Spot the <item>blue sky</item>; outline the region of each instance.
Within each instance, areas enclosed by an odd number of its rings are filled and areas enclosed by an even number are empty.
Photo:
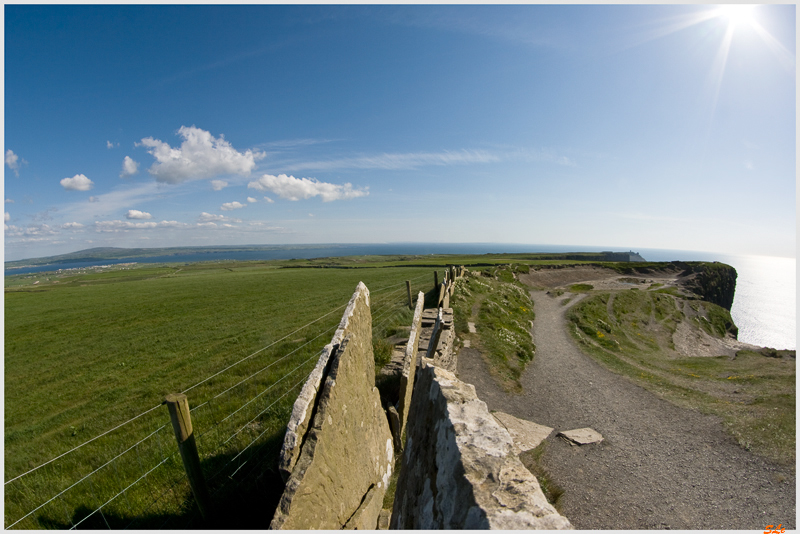
[[[5,49],[5,260],[29,258],[100,246],[147,247],[240,244],[426,242],[489,242],[676,249],[795,257],[796,238],[795,175],[795,5],[761,5],[744,12],[712,6],[125,6],[4,6]]]

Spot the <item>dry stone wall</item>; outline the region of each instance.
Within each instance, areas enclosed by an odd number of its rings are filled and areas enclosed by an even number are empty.
[[[331,354],[335,348],[353,328],[359,329],[362,336],[369,334],[371,340],[371,321],[369,289],[360,281],[346,308],[339,325],[332,338],[331,343],[325,346],[317,363],[303,387],[294,404],[280,454],[279,463],[279,470],[285,482],[289,478],[300,453],[300,446],[310,424],[314,405],[324,378],[327,373]]]
[[[399,422],[399,436],[402,436],[406,426],[415,378],[417,362],[419,340],[424,302],[424,294],[419,292],[416,305],[409,337],[406,347],[400,379],[400,386],[398,406]]]
[[[473,386],[460,381],[450,372],[431,365],[419,370],[410,410],[403,462],[397,485],[390,528],[401,529],[570,529],[570,523],[547,502],[535,477],[527,470],[516,456],[511,436],[488,411],[486,404],[478,399]]]
[[[394,449],[387,419],[381,405],[379,392],[374,386],[374,363],[368,289],[360,283],[334,337],[329,359],[328,370],[316,399],[303,399],[303,407],[297,410],[298,420],[311,421],[304,435],[299,434],[300,424],[293,425],[295,435],[291,442],[298,453],[286,450],[281,459],[296,457],[282,497],[270,526],[274,529],[311,529],[376,528],[383,498],[391,473],[394,457]]]

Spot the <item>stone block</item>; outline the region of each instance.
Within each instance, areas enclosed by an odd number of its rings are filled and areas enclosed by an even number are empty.
[[[398,410],[400,421],[400,436],[401,440],[405,428],[408,416],[408,411],[411,401],[412,393],[417,365],[417,359],[419,348],[418,338],[421,332],[421,324],[423,312],[424,300],[424,294],[419,292],[415,309],[408,341],[406,345],[406,349],[400,379],[400,388],[398,406]]]
[[[474,387],[457,379],[453,373],[428,365],[419,370],[409,415],[406,446],[402,459],[403,464],[397,484],[391,524],[394,529],[571,529],[570,523],[547,502],[536,479],[523,465],[514,453],[511,436],[488,411],[486,404],[478,399]]]
[[[521,453],[535,448],[552,433],[553,428],[537,424],[533,422],[517,418],[509,414],[502,412],[495,412],[491,415],[509,432],[513,442],[514,453],[518,455]]]
[[[375,530],[383,497],[392,472],[394,449],[387,419],[382,407],[379,392],[374,386],[374,366],[371,336],[366,336],[361,328],[354,328],[339,345],[331,359],[330,370],[320,393],[315,416],[302,445],[300,455],[289,478],[270,527],[274,529],[339,529],[347,526],[368,525]]]
[[[563,437],[573,444],[582,445],[603,442],[603,437],[601,434],[590,428],[583,428],[560,432],[557,435]]]

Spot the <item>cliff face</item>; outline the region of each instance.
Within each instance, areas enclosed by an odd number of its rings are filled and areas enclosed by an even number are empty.
[[[679,276],[683,287],[699,296],[704,300],[718,305],[730,311],[734,298],[737,275],[735,268],[725,264],[716,262],[711,263],[703,262],[674,262],[682,271]]]

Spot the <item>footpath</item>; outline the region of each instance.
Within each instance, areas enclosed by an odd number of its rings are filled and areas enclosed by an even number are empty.
[[[556,429],[545,442],[546,449],[539,463],[564,491],[557,505],[576,529],[740,529],[763,530],[770,524],[788,529],[796,529],[796,476],[791,467],[774,464],[741,448],[723,428],[720,419],[678,407],[598,365],[575,346],[565,328],[565,312],[575,301],[566,306],[542,291],[532,291],[536,317],[532,330],[537,354],[521,378],[523,394],[506,394],[491,378],[479,350],[463,347],[458,354],[458,378],[475,386],[478,396],[494,410]],[[595,429],[605,438],[603,442],[584,446],[573,446],[557,436],[558,431],[584,427]]]

